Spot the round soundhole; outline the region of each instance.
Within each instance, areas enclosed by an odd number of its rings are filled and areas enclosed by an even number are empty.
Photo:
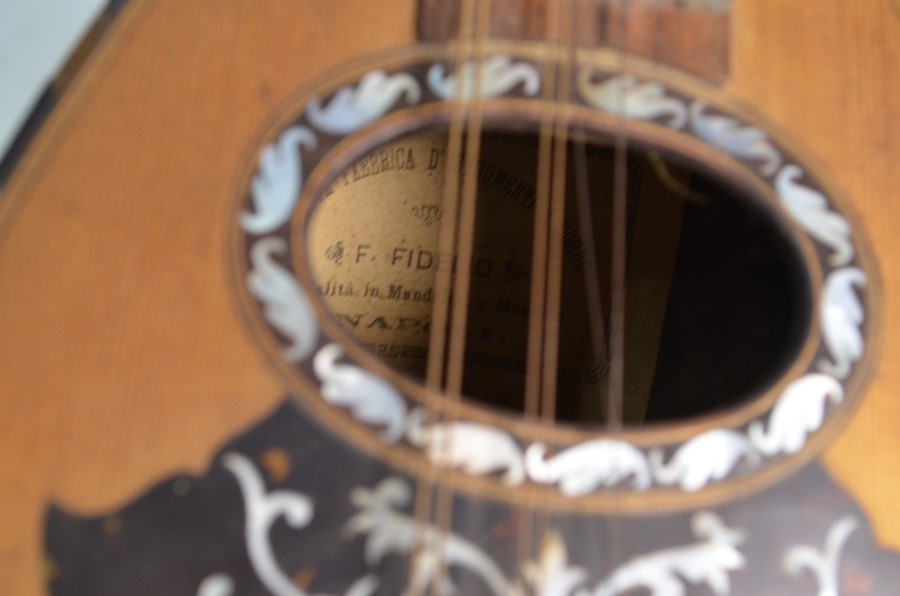
[[[439,296],[438,276],[445,275],[451,288],[464,270],[469,272],[465,320],[449,319],[445,333],[464,333],[462,391],[464,398],[507,411],[524,412],[530,336],[534,317],[553,317],[559,345],[540,364],[557,368],[552,418],[596,425],[609,423],[609,395],[621,395],[623,423],[633,426],[686,419],[731,409],[764,391],[793,362],[811,325],[810,278],[785,226],[759,198],[708,168],[653,148],[632,147],[624,156],[601,137],[563,141],[566,167],[548,168],[550,180],[563,182],[564,226],[555,234],[561,247],[560,259],[548,267],[559,272],[560,308],[536,312],[534,307],[547,301],[533,292],[536,217],[540,190],[539,136],[533,133],[490,128],[481,134],[477,161],[463,155],[458,168],[448,170],[448,133],[439,131],[420,132],[372,150],[335,178],[310,219],[304,250],[312,267],[317,292],[338,325],[397,371],[424,381],[433,343],[435,308],[459,298],[449,293]],[[454,228],[446,223],[448,175],[460,184],[467,174],[477,179],[470,268],[460,266],[459,249],[442,252],[440,234]],[[617,315],[623,322],[624,383],[611,387],[610,362],[617,343],[611,335]],[[624,312],[611,312],[615,254],[624,259]],[[624,234],[614,234],[616,196],[625,205]],[[625,160],[625,177],[616,177],[617,160]]]

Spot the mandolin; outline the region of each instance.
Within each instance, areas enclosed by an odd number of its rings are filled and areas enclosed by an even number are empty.
[[[494,594],[499,595],[892,594],[900,578],[900,442],[900,339],[900,245],[897,241],[900,13],[895,0],[478,0],[191,2],[133,0],[110,5],[42,125],[5,159],[0,200],[0,567],[7,594],[240,596]]]

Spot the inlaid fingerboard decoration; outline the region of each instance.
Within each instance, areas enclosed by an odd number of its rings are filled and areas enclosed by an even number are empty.
[[[305,249],[308,220],[338,172],[360,154],[359,139],[377,139],[447,118],[451,97],[479,94],[485,114],[530,113],[540,101],[545,66],[534,52],[511,46],[454,68],[452,60],[438,50],[398,53],[303,91],[264,136],[236,201],[233,238],[235,291],[253,334],[293,394],[270,417],[222,449],[204,478],[182,476],[162,483],[131,505],[101,518],[79,519],[54,508],[47,521],[47,555],[54,595],[144,593],[191,594],[196,596],[342,594],[352,595],[416,593],[575,595],[784,594],[890,593],[900,578],[897,556],[878,550],[863,514],[813,459],[847,420],[863,382],[875,310],[872,299],[874,280],[863,237],[843,212],[838,190],[795,147],[730,99],[637,63],[624,75],[604,52],[579,54],[569,96],[571,113],[603,125],[625,118],[636,136],[657,136],[700,155],[711,155],[741,179],[758,188],[802,249],[815,294],[815,318],[804,355],[772,392],[697,432],[674,439],[641,429],[613,434],[571,429],[554,438],[470,408],[452,420],[439,419],[416,381],[393,382],[378,373],[384,369],[331,321],[313,284]],[[453,526],[446,530],[413,514],[413,495],[420,472],[438,468],[442,484],[453,490]],[[552,513],[531,557],[519,560],[516,544],[534,506]]]

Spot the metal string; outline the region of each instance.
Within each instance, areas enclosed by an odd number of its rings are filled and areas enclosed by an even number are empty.
[[[606,404],[607,434],[612,438],[622,430],[623,423],[625,374],[625,307],[627,248],[627,221],[628,131],[626,117],[626,98],[623,91],[617,99],[616,122],[614,134],[614,157],[613,190],[611,217],[611,245],[609,339],[609,364],[608,387]],[[620,0],[620,13],[613,24],[618,30],[618,74],[628,72],[628,61],[627,57],[629,0]],[[605,559],[610,562],[620,561],[624,538],[620,513],[615,512],[618,508],[616,502],[608,522],[609,536],[606,541],[608,552]]]
[[[565,113],[571,79],[567,40],[571,19],[565,19],[564,0],[553,0],[548,8],[545,37],[543,103],[547,106],[540,120],[532,256],[532,272],[529,302],[529,322],[526,367],[524,411],[526,418],[550,425],[554,419],[559,345],[559,326],[561,291],[562,246],[565,203],[566,138],[568,125]],[[537,537],[545,534],[548,521],[546,516],[535,519],[536,501],[533,497],[529,503],[521,508],[517,554],[518,562],[534,558]]]
[[[486,43],[488,38],[491,2],[481,1],[475,14],[475,40],[470,63],[474,66],[465,74],[472,77],[470,81],[463,81],[461,72],[457,70],[457,93],[471,93],[470,97],[461,98],[468,103],[468,113],[465,124],[465,147],[461,191],[459,199],[459,218],[454,255],[456,263],[451,300],[450,329],[442,418],[444,424],[451,425],[458,419],[463,384],[468,310],[472,268],[477,200],[478,170],[480,155],[483,116],[480,104],[482,87],[481,68],[486,51]],[[436,518],[442,544],[446,535],[452,529],[453,511],[453,491],[442,484],[437,491]],[[447,573],[446,560],[441,556],[437,577],[432,592],[437,591]],[[455,436],[446,432],[443,437],[444,444],[439,448],[447,452],[453,452]]]
[[[465,100],[462,81],[458,81],[451,109],[446,154],[444,182],[442,194],[442,206],[443,212],[439,231],[437,255],[451,255],[449,262],[453,263],[458,217],[458,201],[460,189],[459,174],[462,162],[462,150],[469,107]],[[425,384],[430,416],[436,422],[441,417],[440,402],[443,396],[445,355],[450,307],[451,284],[453,275],[453,266],[445,267],[438,266],[435,271],[432,319],[425,378]],[[462,0],[461,3],[454,61],[455,73],[462,73],[472,53],[475,34],[475,10],[476,0]],[[427,524],[432,518],[433,513],[434,487],[437,481],[437,470],[432,467],[421,475],[417,484],[414,518]],[[419,587],[412,585],[415,571],[411,565],[408,571],[407,592],[412,596],[420,596]],[[417,551],[427,547],[424,536],[417,536]]]

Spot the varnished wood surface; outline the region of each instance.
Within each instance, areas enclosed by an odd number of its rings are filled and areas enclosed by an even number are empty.
[[[0,199],[0,572],[6,594],[41,594],[42,516],[47,502],[53,499],[78,512],[98,512],[130,500],[161,477],[177,471],[203,470],[218,445],[275,407],[282,390],[240,321],[231,292],[225,252],[236,179],[256,135],[295,89],[334,66],[376,50],[413,43],[415,35],[415,0],[378,3],[364,1],[134,0],[32,146]],[[818,156],[848,192],[872,242],[883,276],[885,317],[882,358],[867,397],[847,431],[826,454],[827,463],[871,515],[883,543],[900,548],[900,518],[894,513],[900,492],[900,341],[892,331],[900,328],[900,195],[900,84],[900,20],[889,0],[798,2],[794,0],[734,0],[730,91],[751,103]]]
[[[731,91],[754,105],[812,151],[846,189],[869,236],[882,275],[884,320],[882,354],[868,393],[850,427],[824,456],[828,466],[873,517],[878,534],[885,544],[900,549],[900,517],[895,513],[900,491],[900,334],[900,219],[900,171],[897,167],[900,150],[900,24],[889,2],[821,2],[814,5],[791,2],[755,2],[751,0],[735,3],[734,80]]]
[[[173,470],[204,470],[218,445],[267,413],[280,401],[282,391],[239,319],[228,280],[226,241],[236,176],[257,133],[287,96],[306,80],[367,52],[412,42],[414,20],[411,2],[392,2],[390,11],[373,2],[135,1],[40,136],[3,196],[0,259],[0,363],[0,576],[6,595],[41,594],[42,517],[50,498],[83,513],[119,505]]]
[[[626,48],[630,53],[716,83],[723,83],[728,77],[730,37],[729,0],[698,0],[691,2],[676,0],[599,0],[583,1],[573,0],[559,5],[571,20],[571,35],[577,44],[587,46],[603,45],[618,48]],[[547,40],[548,6],[547,0],[489,0],[491,4],[488,30],[490,39]],[[451,40],[458,36],[461,7],[465,6],[464,0],[419,0],[418,27],[419,38],[428,41]]]

